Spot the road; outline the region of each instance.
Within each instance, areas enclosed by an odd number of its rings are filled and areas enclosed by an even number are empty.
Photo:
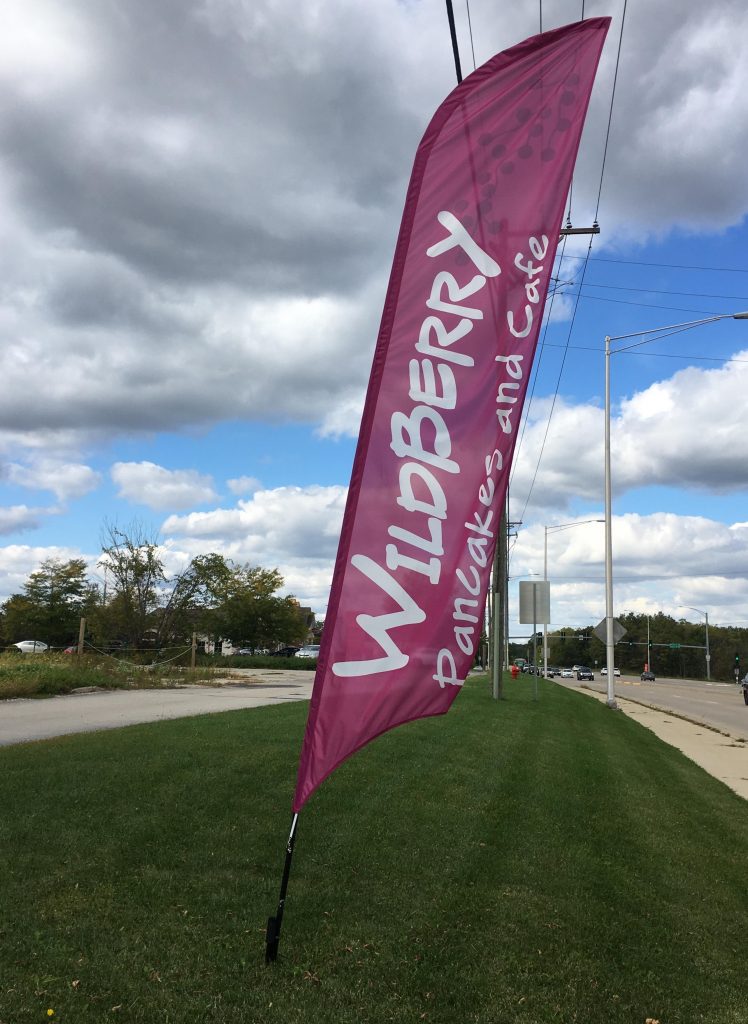
[[[189,686],[152,690],[112,690],[78,691],[73,694],[42,699],[14,699],[0,702],[0,746],[45,739],[61,735],[116,728],[123,726],[177,718],[308,699],[311,695],[314,672],[301,670],[292,672],[281,670],[238,670],[223,686]]]
[[[748,707],[744,702],[741,689],[733,683],[709,683],[702,681],[675,679],[657,679],[655,683],[643,683],[635,676],[621,676],[614,680],[614,690],[618,697],[666,709],[695,722],[703,723],[737,738],[748,740]],[[580,683],[575,680],[556,680],[577,689],[583,685],[602,693],[607,691],[607,679],[597,674],[594,683]]]

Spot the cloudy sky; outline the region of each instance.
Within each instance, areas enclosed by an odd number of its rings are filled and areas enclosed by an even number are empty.
[[[289,590],[323,616],[368,373],[413,154],[431,114],[456,83],[444,0],[127,0],[6,0],[0,46],[0,336],[0,598],[16,591],[43,558],[85,556],[95,568],[103,522],[138,522],[159,533],[171,568],[206,550],[283,571]],[[588,238],[565,248],[512,479],[511,515],[520,525],[512,548],[510,600],[515,601],[517,580],[543,571],[545,527],[603,516],[603,337],[748,308],[748,122],[744,110],[748,73],[740,42],[748,32],[748,12],[742,0],[629,0],[621,38],[622,0],[547,0],[541,5],[544,29],[602,13],[613,17],[581,149],[569,207],[573,224],[601,223],[587,262]],[[745,422],[748,386],[748,323],[728,319],[613,357],[616,608],[701,617],[689,607],[708,610],[710,621],[748,625],[748,465]],[[554,624],[589,624],[604,615],[603,526],[595,522],[547,534]],[[477,0],[454,0],[464,72],[539,29],[538,0],[506,4]],[[620,37],[620,60],[607,154],[604,149]]]

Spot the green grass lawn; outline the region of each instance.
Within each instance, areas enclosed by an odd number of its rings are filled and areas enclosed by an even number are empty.
[[[748,804],[636,723],[590,698],[541,680],[537,703],[527,680],[506,683],[507,701],[494,703],[486,680],[471,680],[447,717],[410,724],[379,739],[334,773],[301,813],[279,961],[267,968],[263,962],[266,918],[275,911],[297,761],[308,706],[302,703],[162,723],[0,749],[0,1023],[42,1021],[53,1008],[56,1022],[351,1022],[532,1022],[730,1024],[748,1023]]]

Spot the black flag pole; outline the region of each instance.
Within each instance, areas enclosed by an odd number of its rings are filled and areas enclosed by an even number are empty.
[[[286,849],[286,854],[276,915],[269,917],[266,932],[266,948],[265,961],[267,965],[277,960],[283,914],[296,836],[298,817],[298,811],[293,816]]]
[[[463,80],[462,76],[458,45],[452,0],[446,0],[446,4],[455,65],[456,73],[458,84]]]

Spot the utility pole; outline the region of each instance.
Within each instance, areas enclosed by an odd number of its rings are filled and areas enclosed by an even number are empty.
[[[503,699],[503,681],[506,605],[506,593],[507,529],[506,510],[501,515],[494,560],[492,583],[493,606],[491,659],[493,690],[493,696],[495,700]]]
[[[79,628],[79,634],[77,652],[78,656],[82,655],[84,648],[85,637],[86,619],[81,616]]]

